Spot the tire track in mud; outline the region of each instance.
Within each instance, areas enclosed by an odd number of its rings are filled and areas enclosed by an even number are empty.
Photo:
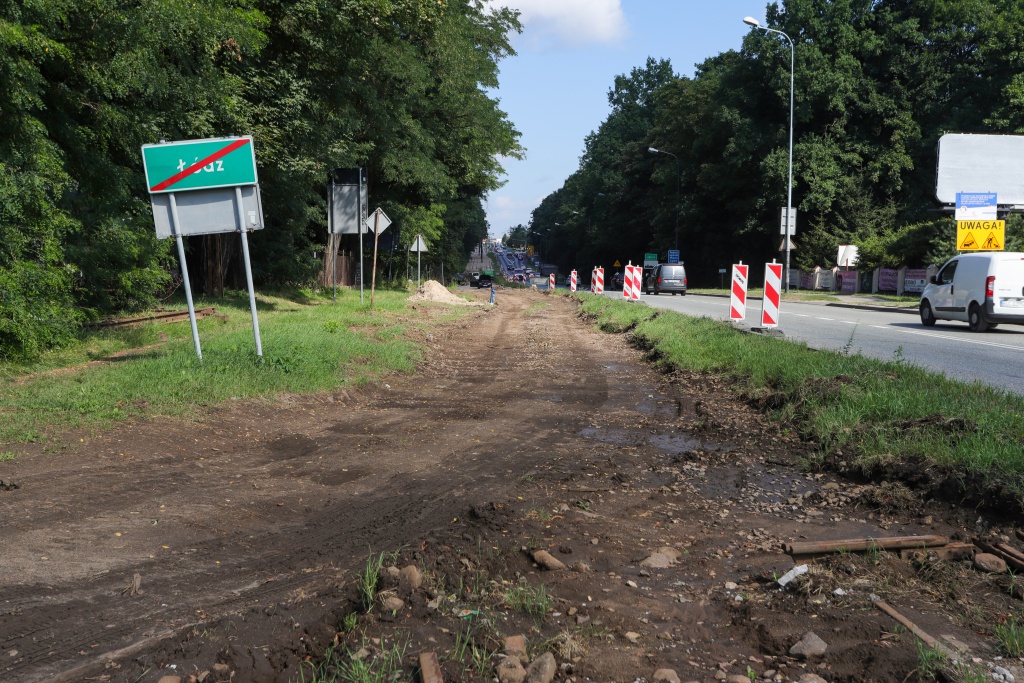
[[[586,407],[598,407],[609,397],[602,366],[586,352],[556,359],[565,329],[552,327],[544,309],[534,310],[541,298],[535,294],[518,303],[508,296],[501,311],[491,311],[460,341],[435,345],[417,376],[403,380],[395,391],[377,390],[362,412],[343,416],[314,433],[282,431],[284,441],[268,441],[250,453],[234,452],[230,457],[264,467],[291,434],[296,457],[309,457],[316,443],[337,426],[389,432],[413,420],[424,428],[409,447],[397,449],[388,437],[345,461],[349,468],[367,468],[374,473],[358,480],[362,488],[372,485],[375,493],[342,493],[320,509],[306,513],[300,522],[280,525],[260,535],[245,530],[217,533],[213,523],[202,523],[205,536],[188,543],[189,553],[121,567],[102,576],[76,580],[64,585],[0,586],[0,652],[19,651],[16,657],[0,663],[0,680],[34,682],[70,669],[79,672],[103,665],[103,655],[129,648],[152,635],[241,611],[255,604],[279,601],[302,589],[316,590],[327,571],[306,572],[313,564],[330,569],[333,578],[358,566],[369,551],[408,545],[462,514],[492,492],[490,483],[510,470],[526,471],[549,458],[544,449],[552,445],[552,428],[576,433],[586,420]],[[189,486],[201,486],[201,478],[186,462],[154,453]],[[121,596],[125,577],[134,571],[144,577],[142,596]],[[517,431],[513,449],[504,433],[493,433],[488,426],[497,419]],[[429,444],[432,455],[410,471],[401,460],[421,453]],[[530,385],[538,362],[548,374],[540,391]],[[231,557],[230,565],[211,572],[210,559]],[[99,509],[112,504],[109,496],[93,504]],[[442,391],[434,387],[440,379],[449,383]],[[560,402],[560,415],[546,414]]]

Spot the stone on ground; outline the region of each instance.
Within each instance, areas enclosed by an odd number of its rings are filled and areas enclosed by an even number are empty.
[[[818,636],[813,632],[808,632],[788,651],[792,655],[806,658],[823,655],[827,649],[827,644]]]
[[[652,678],[655,683],[680,683],[680,680],[676,672],[673,669],[663,668],[655,671]]]
[[[1004,560],[994,555],[987,553],[977,553],[974,557],[974,566],[980,570],[992,573],[1005,573],[1007,570],[1007,565]]]
[[[526,678],[527,673],[517,658],[512,655],[503,659],[497,666],[497,676],[499,683],[523,683]]]
[[[526,670],[527,677],[525,683],[550,683],[555,675],[557,668],[557,664],[555,658],[550,652],[546,652],[532,662]]]
[[[511,658],[515,658],[524,663],[528,661],[528,657],[525,636],[520,634],[506,637],[504,644],[504,653]]]
[[[566,565],[545,550],[536,550],[532,556],[535,562],[545,569],[551,571],[565,569]]]

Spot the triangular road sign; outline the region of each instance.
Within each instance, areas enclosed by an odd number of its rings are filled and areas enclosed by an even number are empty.
[[[413,252],[427,252],[428,250],[427,246],[421,235],[418,235],[416,239],[412,245],[411,245],[409,250]]]
[[[965,250],[978,249],[978,245],[976,241],[973,236],[973,232],[967,231],[963,240],[958,247],[959,250]]]
[[[1002,247],[995,233],[996,232],[990,232],[988,236],[982,246],[982,249],[991,250],[1001,250]]]
[[[621,263],[617,258],[613,265],[615,267],[621,267]]]

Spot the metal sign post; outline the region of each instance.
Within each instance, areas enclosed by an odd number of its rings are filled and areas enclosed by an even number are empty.
[[[262,361],[262,350],[253,283],[247,237],[245,218],[243,211],[243,202],[240,188],[236,186],[235,190],[238,214],[239,226],[250,305],[257,357]]]
[[[370,305],[373,306],[374,298],[376,269],[379,239],[380,233],[387,229],[391,224],[390,220],[379,206],[373,213],[374,250],[373,255],[373,265],[371,277],[371,294]],[[366,223],[369,224],[369,216]]]
[[[202,354],[190,284],[183,242],[175,195],[172,191],[168,196],[170,205],[171,223],[171,230],[176,240],[187,303],[192,334],[195,350],[200,361],[202,360]]]
[[[418,234],[410,248],[410,251],[417,251],[417,287],[420,287],[421,273],[421,253],[428,250],[421,234]]]
[[[336,246],[335,241],[332,239],[334,231],[334,205],[335,179],[332,173],[329,175],[328,198],[328,251],[326,252],[325,261],[329,258],[331,263],[332,273],[332,303],[336,304],[337,298],[337,290],[336,273],[337,269],[335,252]]]

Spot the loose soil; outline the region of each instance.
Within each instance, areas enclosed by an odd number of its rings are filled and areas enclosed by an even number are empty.
[[[549,650],[557,661],[556,681],[652,681],[657,669],[673,669],[681,680],[712,681],[738,675],[780,680],[905,681],[922,672],[914,637],[871,603],[878,595],[949,648],[968,648],[967,661],[1016,673],[1019,660],[997,659],[993,627],[1021,609],[1005,575],[981,574],[967,561],[906,560],[892,553],[836,554],[811,563],[810,572],[782,589],[774,580],[795,565],[781,550],[786,541],[929,534],[961,538],[980,530],[1010,542],[971,509],[924,499],[898,484],[871,485],[805,469],[815,450],[779,429],[714,376],[657,373],[625,336],[600,333],[579,316],[571,299],[522,290],[498,292],[498,306],[468,311],[464,319],[420,333],[427,359],[414,375],[388,377],[376,386],[261,402],[229,402],[194,422],[148,419],[97,434],[68,434],[63,450],[27,445],[0,472],[0,681],[155,683],[168,675],[184,681],[284,682],[314,679],[326,652],[358,652],[365,662],[403,643],[402,672],[418,680],[418,654],[437,652],[446,680],[493,680],[507,636],[525,635],[528,661]],[[423,572],[422,586],[385,577],[375,588],[402,602],[367,608],[358,591],[359,575],[381,553],[398,568],[413,564]],[[828,643],[825,654],[804,659],[788,651],[809,630]],[[545,570],[532,557],[543,548],[567,567]],[[643,561],[664,546],[673,562]],[[443,304],[416,303],[425,318]],[[465,290],[482,303],[490,292]]]

